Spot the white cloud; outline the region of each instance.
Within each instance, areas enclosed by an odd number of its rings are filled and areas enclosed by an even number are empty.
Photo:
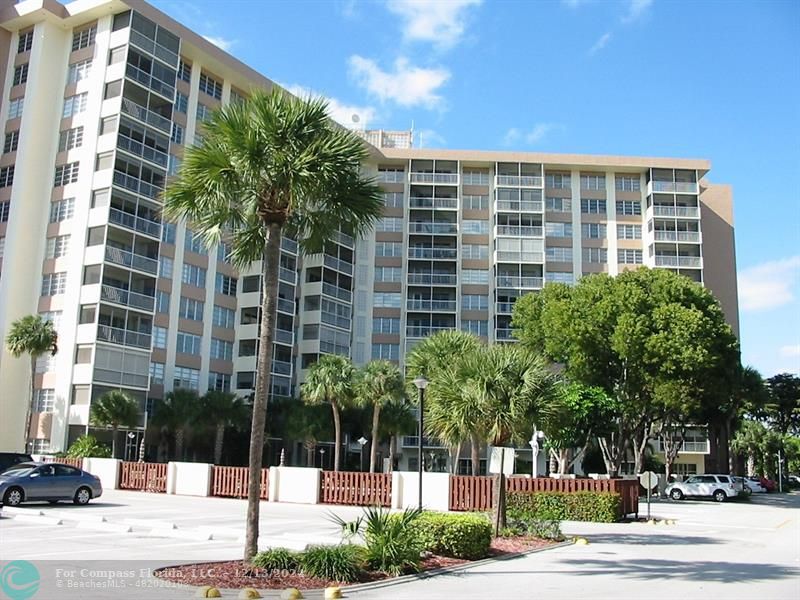
[[[623,23],[631,23],[645,17],[653,3],[653,0],[630,0],[628,4],[627,11],[625,15],[621,19]]]
[[[367,128],[369,123],[375,120],[377,113],[376,109],[371,106],[361,106],[344,103],[335,98],[324,95],[310,88],[295,84],[278,84],[292,94],[296,96],[304,98],[311,97],[322,97],[328,102],[328,113],[332,119],[346,127],[350,127]],[[353,118],[355,114],[359,120],[355,124]]]
[[[800,344],[793,345],[786,345],[779,348],[779,353],[782,357],[791,358],[800,358]]]
[[[738,277],[739,295],[742,309],[746,311],[757,311],[773,309],[787,304],[795,300],[794,289],[800,279],[800,255],[784,259],[766,262],[740,271]]]
[[[403,21],[403,35],[406,40],[430,42],[442,48],[449,48],[457,44],[465,33],[468,9],[481,4],[482,0],[388,0],[387,7],[389,11],[399,16]]]
[[[211,43],[218,47],[224,51],[229,51],[232,46],[236,43],[236,40],[228,40],[217,36],[203,35],[202,37]]]
[[[606,32],[601,36],[589,50],[589,55],[593,55],[604,48],[612,38],[612,32]]]
[[[400,57],[394,62],[394,71],[384,71],[371,59],[355,55],[349,58],[350,73],[357,83],[382,102],[393,102],[404,107],[422,106],[431,109],[443,106],[443,98],[437,92],[441,86],[445,84],[450,77],[450,72],[443,68],[424,68],[411,65],[406,58]]]
[[[503,141],[503,145],[508,146],[513,146],[522,143],[529,145],[535,145],[544,140],[547,135],[556,130],[564,128],[560,125],[555,123],[537,123],[532,129],[525,131],[515,127],[508,130],[504,136]]]
[[[430,148],[443,147],[446,145],[446,139],[433,129],[422,129],[417,133],[418,147]]]

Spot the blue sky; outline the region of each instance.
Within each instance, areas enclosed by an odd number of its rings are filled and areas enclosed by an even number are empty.
[[[354,112],[372,128],[407,129],[413,124],[423,146],[468,149],[510,149],[555,152],[695,157],[712,160],[711,181],[734,185],[743,362],[757,367],[766,377],[781,371],[800,372],[800,26],[800,2],[690,2],[655,0],[556,0],[550,1],[430,0],[258,2],[254,0],[218,0],[153,0],[155,5],[275,81],[296,90],[306,89],[328,97],[335,115],[346,122]]]

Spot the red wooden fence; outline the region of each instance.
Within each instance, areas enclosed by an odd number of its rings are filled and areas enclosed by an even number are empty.
[[[490,510],[492,506],[493,478],[484,476],[452,476],[450,479],[450,510],[463,511],[483,511]]]
[[[323,471],[321,481],[321,503],[365,506],[378,506],[389,507],[391,503],[392,482],[390,473],[339,472]]]
[[[167,467],[167,463],[122,462],[120,478],[120,489],[126,489],[139,490],[151,492],[166,493]]]
[[[215,496],[241,498],[247,497],[248,491],[249,467],[214,466],[212,477],[212,495]],[[260,498],[265,500],[268,499],[268,481],[269,469],[261,469]]]
[[[66,464],[82,470],[83,458],[72,458],[49,456],[43,457],[43,462],[48,463],[57,463]]]

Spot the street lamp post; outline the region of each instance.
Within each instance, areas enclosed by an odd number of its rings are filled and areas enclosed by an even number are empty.
[[[422,509],[423,487],[423,424],[424,398],[425,390],[428,384],[428,380],[423,377],[419,377],[414,380],[415,385],[419,391],[418,432],[418,506],[420,510]]]
[[[326,452],[324,448],[320,448],[320,457],[321,455],[320,462],[320,468],[323,469],[324,469],[324,458],[325,452]]]
[[[532,451],[532,474],[533,478],[538,477],[538,456],[540,449],[539,440],[544,437],[544,433],[536,429],[535,424],[534,426],[531,440],[529,441]]]
[[[356,441],[359,443],[360,447],[360,468],[363,473],[364,470],[363,453],[364,447],[368,440],[362,436]]]

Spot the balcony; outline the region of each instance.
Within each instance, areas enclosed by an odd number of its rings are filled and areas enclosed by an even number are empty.
[[[353,267],[352,263],[345,261],[329,255],[324,255],[324,265],[328,267],[351,276],[353,272]]]
[[[679,454],[689,453],[700,454],[710,454],[709,442],[706,440],[695,440],[684,440],[679,451]],[[653,447],[656,452],[664,452],[664,450],[660,439],[652,440]]]
[[[495,236],[524,237],[543,237],[544,229],[542,226],[528,226],[506,225],[495,225]]]
[[[539,176],[527,176],[505,175],[497,175],[495,178],[495,186],[532,187],[543,187],[543,177]]]
[[[495,312],[498,314],[512,314],[513,310],[514,302],[495,302]]]
[[[457,304],[455,300],[444,300],[412,299],[407,299],[407,310],[411,311],[434,312],[456,312]]]
[[[405,179],[405,171],[381,171],[379,170],[376,178],[378,182],[387,183],[404,183]]]
[[[126,77],[143,85],[149,89],[172,101],[175,95],[175,87],[159,79],[131,64],[126,64]]]
[[[417,285],[457,285],[457,274],[447,274],[410,272],[408,275],[408,284]]]
[[[438,439],[424,436],[422,439],[424,448],[443,448],[445,447]],[[402,447],[407,448],[414,448],[418,447],[419,436],[403,436],[402,441]]]
[[[101,287],[101,300],[150,312],[154,310],[155,297],[130,291],[104,284]]]
[[[457,234],[458,230],[458,226],[456,223],[440,222],[409,222],[409,233],[434,234]]]
[[[135,156],[149,161],[167,170],[169,158],[167,153],[158,150],[126,136],[119,133],[117,143],[117,148],[121,149]]]
[[[650,191],[654,192],[675,193],[698,194],[699,191],[697,182],[683,182],[661,181],[650,181]]]
[[[655,255],[655,265],[661,267],[693,268],[702,268],[701,257],[687,256]]]
[[[351,318],[342,316],[330,312],[322,311],[320,317],[322,323],[350,331],[351,327]]]
[[[458,184],[458,173],[416,173],[412,172],[410,175],[410,183],[431,184]]]
[[[322,282],[322,293],[329,296],[342,300],[348,303],[352,301],[352,293],[348,290],[341,288],[326,282]]]
[[[130,43],[136,47],[149,53],[170,65],[174,68],[178,66],[179,57],[174,52],[150,39],[133,29],[130,29]]]
[[[518,201],[498,200],[496,203],[496,210],[501,211],[524,212],[529,212],[542,213],[544,208],[543,202],[539,201]]]
[[[544,253],[540,252],[524,252],[502,251],[495,251],[495,258],[496,262],[530,263],[544,263]]]
[[[294,335],[292,331],[275,328],[273,335],[273,342],[291,346],[293,346],[294,340]]]
[[[135,215],[112,207],[109,211],[109,221],[115,224],[137,232],[143,233],[157,239],[161,238],[161,223],[140,217]]]
[[[473,172],[465,172],[462,176],[462,181],[463,185],[478,185],[489,186],[489,173]]]
[[[284,267],[280,267],[279,272],[279,280],[292,285],[296,285],[297,279],[297,272],[293,270]]]
[[[133,192],[152,199],[157,199],[162,191],[160,187],[143,181],[137,177],[134,177],[118,171],[114,171],[113,176],[113,183]]]
[[[458,209],[458,198],[436,198],[414,197],[409,198],[409,204],[410,208],[422,208],[445,209]]]
[[[151,335],[136,332],[100,324],[98,325],[97,338],[98,340],[131,347],[151,349]]]
[[[653,205],[653,215],[656,217],[668,217],[691,218],[699,218],[699,207],[681,206],[673,206]]]
[[[295,309],[295,303],[291,300],[286,299],[282,298],[278,298],[277,305],[277,311],[290,315],[294,315]]]
[[[128,99],[122,98],[121,107],[122,112],[133,117],[143,123],[154,126],[168,135],[171,135],[172,124],[171,120],[140,105]]]
[[[700,232],[692,231],[660,230],[654,230],[654,237],[655,241],[670,242],[677,242],[700,243],[701,239],[700,236]]]
[[[292,370],[292,362],[286,362],[273,359],[271,372],[274,374],[291,376]]]
[[[543,287],[543,277],[529,277],[498,275],[495,283],[497,288],[526,289],[539,289]]]
[[[281,237],[281,250],[287,252],[291,254],[298,254],[298,243],[294,240],[290,238],[286,237]]]
[[[340,231],[337,231],[332,234],[330,239],[335,242],[340,244],[350,249],[354,249],[354,238]],[[295,242],[295,248],[297,247]]]
[[[511,328],[499,328],[495,330],[495,339],[505,341],[516,341],[516,338],[513,337]]]
[[[456,327],[448,326],[406,326],[406,336],[414,338],[424,338],[440,331],[452,330]]]
[[[158,261],[132,252],[116,248],[110,246],[106,246],[105,255],[105,259],[109,262],[148,273],[153,275],[157,275],[159,265]]]
[[[408,256],[412,259],[457,259],[457,249],[455,248],[418,247],[408,247]]]

